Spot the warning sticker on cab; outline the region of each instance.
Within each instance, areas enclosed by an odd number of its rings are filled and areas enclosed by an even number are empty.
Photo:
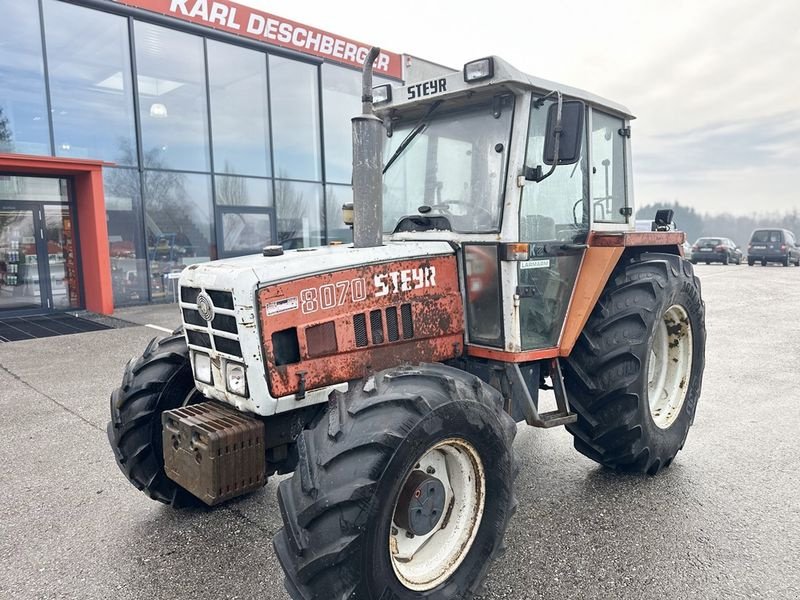
[[[540,259],[538,260],[534,260],[522,261],[520,264],[520,269],[525,270],[529,269],[550,268],[550,259]]]

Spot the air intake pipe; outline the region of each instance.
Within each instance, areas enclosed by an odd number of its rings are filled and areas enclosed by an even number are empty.
[[[354,246],[360,248],[382,246],[383,210],[382,167],[383,141],[385,134],[382,121],[374,114],[372,100],[372,79],[373,63],[381,51],[373,46],[365,59],[362,78],[362,114],[352,119],[353,144],[353,167],[352,174],[354,219],[353,228]]]

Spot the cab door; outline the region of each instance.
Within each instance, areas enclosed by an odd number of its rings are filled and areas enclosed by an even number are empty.
[[[525,351],[557,347],[584,252],[589,230],[587,144],[584,134],[580,159],[576,164],[559,166],[548,178],[538,182],[528,181],[523,188],[520,206],[520,241],[530,243],[530,259],[518,263],[518,287],[521,349]],[[542,103],[533,102],[531,108],[526,156],[526,166],[544,165],[543,156],[548,109],[556,100],[547,100]]]

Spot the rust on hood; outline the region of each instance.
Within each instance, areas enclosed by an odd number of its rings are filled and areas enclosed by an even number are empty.
[[[269,388],[274,397],[280,397],[364,377],[371,372],[406,363],[435,362],[449,359],[463,354],[464,329],[463,305],[455,256],[411,258],[390,263],[372,264],[308,277],[263,287],[258,292],[258,308]],[[292,359],[287,361],[280,348],[276,348],[273,333],[296,329],[297,347]],[[279,355],[286,364],[277,364]]]

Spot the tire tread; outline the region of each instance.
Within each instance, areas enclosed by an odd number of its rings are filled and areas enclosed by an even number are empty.
[[[637,256],[624,258],[612,275],[565,365],[565,382],[571,407],[578,415],[578,420],[566,428],[573,436],[576,450],[602,465],[619,470],[654,474],[671,462],[674,455],[664,457],[651,446],[642,426],[640,404],[648,400],[639,393],[649,341],[666,289],[682,286],[699,301],[700,323],[704,323],[704,306],[702,302],[700,284],[690,261],[671,254],[643,253]],[[704,326],[692,334],[699,336],[704,349],[705,335]],[[701,374],[703,355],[694,356],[700,363]]]

